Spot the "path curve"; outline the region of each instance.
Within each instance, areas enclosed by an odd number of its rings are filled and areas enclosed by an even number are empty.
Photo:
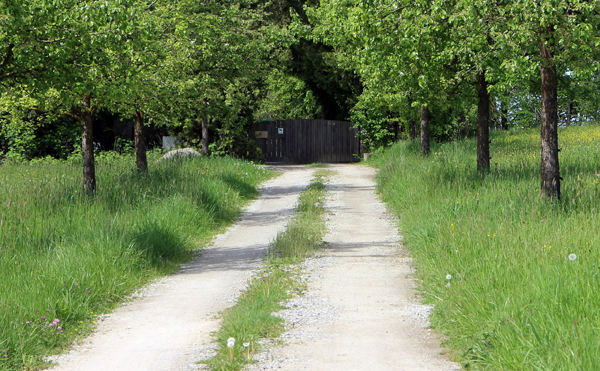
[[[360,165],[331,165],[330,169],[337,171],[327,186],[331,195],[327,203],[329,233],[325,238],[329,245],[318,257],[307,260],[304,265],[310,276],[306,295],[289,301],[290,308],[280,314],[287,319],[287,331],[282,337],[284,343],[254,357],[259,363],[249,366],[247,370],[295,370],[327,371],[370,370],[410,371],[433,370],[441,371],[461,369],[458,365],[449,361],[441,353],[439,338],[428,329],[428,315],[431,308],[419,303],[416,297],[411,260],[401,246],[396,223],[375,194],[375,169]]]
[[[283,230],[293,214],[298,196],[312,178],[313,169],[300,166],[287,166],[274,168],[283,171],[282,175],[265,183],[260,191],[260,197],[249,205],[238,222],[221,235],[192,262],[184,265],[179,273],[165,278],[143,290],[142,297],[120,307],[99,323],[93,335],[67,354],[53,359],[58,365],[53,371],[160,371],[193,370],[202,368],[196,364],[202,347],[212,341],[211,333],[219,328],[218,313],[230,307],[246,284],[253,271],[259,267],[269,243]]]

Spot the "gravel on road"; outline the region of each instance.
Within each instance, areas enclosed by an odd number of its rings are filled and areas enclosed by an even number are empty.
[[[306,295],[294,298],[286,303],[287,309],[278,313],[286,322],[287,331],[281,337],[283,344],[267,346],[265,351],[256,355],[256,363],[247,367],[247,370],[340,370],[392,370],[396,371],[455,370],[461,368],[441,354],[440,340],[429,328],[430,306],[420,304],[416,296],[412,263],[406,251],[402,249],[396,221],[387,211],[376,195],[374,177],[375,169],[359,165],[333,165],[329,168],[336,171],[328,186],[330,194],[327,204],[329,234],[325,238],[327,247],[319,255],[304,262],[302,268],[309,280]]]
[[[307,285],[306,293],[287,302],[287,309],[276,314],[286,319],[286,331],[280,339],[264,340],[264,351],[256,355],[256,363],[248,366],[247,370],[367,370],[371,371],[384,370],[457,370],[459,366],[448,361],[442,353],[439,339],[429,328],[428,317],[431,307],[420,304],[416,296],[411,259],[401,246],[396,223],[376,196],[374,178],[376,171],[366,166],[351,164],[329,166],[336,172],[329,181],[330,196],[327,202],[328,223],[327,248],[301,265]],[[313,168],[302,166],[279,166],[282,175],[265,183],[258,199],[252,202],[237,222],[176,274],[162,279],[140,291],[138,297],[123,305],[100,321],[94,334],[64,355],[48,358],[59,365],[53,371],[172,371],[205,369],[198,361],[214,353],[212,334],[220,325],[219,313],[232,306],[252,275],[262,264],[262,259],[270,243],[285,227],[293,214],[298,197],[313,177]]]
[[[183,266],[180,272],[162,279],[140,291],[139,297],[121,306],[101,321],[93,335],[76,346],[68,354],[48,359],[59,365],[53,371],[160,371],[195,370],[204,367],[197,364],[200,354],[212,341],[211,333],[219,328],[219,313],[232,305],[245,286],[253,271],[261,266],[263,256],[272,240],[283,230],[293,214],[299,194],[305,189],[312,178],[313,169],[300,166],[275,167],[284,174],[265,183],[260,191],[260,197],[249,205],[238,221],[222,235],[218,236],[208,248],[202,250],[197,259]]]

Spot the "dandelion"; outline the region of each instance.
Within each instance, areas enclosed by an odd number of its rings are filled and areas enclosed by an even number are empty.
[[[451,274],[447,274],[446,277],[447,280],[451,280],[452,278]]]
[[[233,348],[235,344],[235,338],[231,337],[227,339],[227,347],[229,348]]]
[[[250,345],[250,343],[248,342],[246,342],[242,344],[244,348],[248,348]]]
[[[568,257],[568,259],[571,261],[575,261],[577,259],[577,255],[572,253],[572,255],[571,253]]]

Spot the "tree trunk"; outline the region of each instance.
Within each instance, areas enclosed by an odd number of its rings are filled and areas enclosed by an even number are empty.
[[[487,88],[488,86],[485,76],[485,70],[478,74],[478,106],[477,149],[477,170],[482,173],[490,171],[490,150],[489,127],[490,103],[489,93]]]
[[[429,155],[430,149],[429,121],[429,110],[426,106],[422,106],[421,109],[421,149],[422,155],[426,156]]]
[[[557,73],[556,72],[556,67],[552,59],[552,53],[548,46],[542,41],[540,48],[540,54],[542,61],[541,70],[542,92],[541,129],[541,186],[542,194],[550,198],[560,199],[560,179],[558,150],[558,135],[557,131],[558,123]],[[553,46],[553,41],[548,43]],[[552,36],[553,29],[550,30]]]
[[[83,178],[84,192],[88,194],[94,193],[96,188],[95,165],[94,157],[93,130],[93,113],[91,105],[91,95],[87,94],[83,96],[83,105],[80,116],[80,120],[82,127],[82,151],[83,173]]]
[[[138,171],[143,172],[147,172],[148,168],[147,157],[147,150],[144,133],[144,113],[135,109],[134,114],[134,137],[136,157],[136,166]]]
[[[573,117],[574,109],[574,104],[573,102],[569,102],[567,109],[566,122],[566,126],[567,126],[571,125]]]
[[[208,125],[208,121],[206,117],[203,117],[201,122],[202,126],[202,155],[207,156],[209,155],[209,138]]]
[[[411,120],[409,123],[409,136],[411,141],[412,141],[416,140],[417,136],[417,121],[415,120]]]

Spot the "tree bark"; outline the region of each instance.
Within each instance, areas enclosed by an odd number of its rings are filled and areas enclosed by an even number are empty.
[[[206,117],[203,117],[201,122],[202,126],[202,155],[204,156],[208,156],[209,154],[209,138],[208,125],[208,121]]]
[[[136,166],[138,171],[143,172],[147,172],[148,168],[147,157],[147,150],[144,132],[144,113],[138,110],[134,110],[134,138],[136,157]]]
[[[558,151],[558,135],[557,131],[558,123],[558,111],[557,78],[556,67],[552,59],[552,52],[548,44],[552,45],[552,41],[545,43],[543,39],[540,48],[540,54],[542,61],[541,70],[542,92],[541,127],[541,190],[543,195],[550,198],[560,199],[560,178]],[[551,36],[554,29],[549,28]]]
[[[429,155],[430,151],[430,145],[429,124],[429,117],[430,115],[429,110],[426,106],[422,106],[421,109],[421,153],[425,156]]]
[[[83,173],[83,178],[84,192],[88,194],[94,193],[96,189],[95,164],[94,156],[93,131],[93,112],[91,104],[91,95],[87,94],[83,96],[83,106],[80,112],[80,120],[82,127],[82,151]]]
[[[483,173],[490,171],[490,151],[489,128],[490,104],[490,100],[487,82],[485,78],[485,69],[482,72],[478,74],[478,108],[477,149],[477,168],[478,172]]]

